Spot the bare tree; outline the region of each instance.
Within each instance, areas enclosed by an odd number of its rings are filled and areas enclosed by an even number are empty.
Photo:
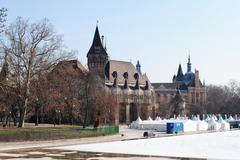
[[[47,19],[45,19],[39,22],[30,24],[28,21],[20,17],[18,17],[15,22],[6,28],[4,41],[1,41],[2,48],[5,54],[8,54],[11,59],[11,68],[15,78],[15,84],[22,93],[20,93],[24,103],[20,108],[20,118],[19,127],[24,127],[24,123],[26,116],[29,101],[31,85],[31,81],[37,77],[36,75],[43,73],[49,70],[57,63],[61,60],[66,58],[69,56],[64,53],[62,49],[62,36],[59,35],[54,31],[52,26]]]
[[[239,114],[240,112],[240,86],[239,82],[233,81],[229,81],[231,82],[227,85],[222,86],[216,85],[211,85],[207,86],[207,104],[205,109],[207,113],[214,114],[220,114],[218,113],[227,114]]]
[[[5,8],[1,8],[0,11],[0,33],[1,33],[5,30],[3,30],[5,26],[6,19],[7,13],[6,15],[7,9]]]

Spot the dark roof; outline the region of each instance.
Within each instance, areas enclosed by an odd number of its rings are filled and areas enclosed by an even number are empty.
[[[99,29],[98,31],[98,26],[96,26],[96,28],[92,44],[88,52],[87,57],[90,55],[103,55],[108,57],[108,55],[105,49],[104,48],[100,38]]]
[[[135,77],[134,79],[134,74],[138,72],[133,64],[130,62],[123,61],[109,60],[107,64],[106,65],[105,71],[107,80],[107,82],[113,82],[114,80],[113,76],[112,75],[113,72],[116,71],[118,76],[118,83],[120,83],[124,84],[125,80],[123,76],[124,73],[127,72],[128,72],[128,84],[135,84],[136,82]],[[147,80],[148,81],[149,81],[147,75],[145,74],[139,74],[139,84],[141,85],[145,85]]]
[[[182,81],[184,77],[182,69],[181,64],[179,64],[178,70],[176,78],[176,81]]]
[[[195,74],[192,72],[189,72],[185,73],[183,80],[184,81],[186,85],[188,85],[194,81],[195,81]]]

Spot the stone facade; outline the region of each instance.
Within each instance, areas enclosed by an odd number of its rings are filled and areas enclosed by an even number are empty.
[[[183,96],[186,103],[186,105],[189,109],[189,106],[205,106],[206,102],[206,88],[204,83],[202,83],[199,77],[199,70],[195,70],[194,74],[191,70],[191,67],[190,56],[188,59],[187,67],[187,71],[184,75],[182,69],[181,64],[179,65],[177,75],[174,75],[173,78],[172,82],[168,83],[151,83],[154,87],[156,99],[156,108],[167,108],[167,106],[169,106],[172,99],[175,95],[177,92],[177,90],[180,90],[182,95]]]
[[[168,108],[165,109],[168,110],[171,104],[169,104],[178,91],[179,90],[187,105],[205,105],[206,101],[206,92],[205,85],[200,81],[199,76],[199,71],[196,69],[194,74],[191,70],[191,66],[190,57],[188,59],[187,67],[187,71],[184,75],[183,73],[181,65],[179,65],[178,71],[177,75],[174,75],[171,83],[151,83],[148,78],[146,74],[142,74],[140,62],[138,61],[135,67],[131,62],[111,60],[108,59],[108,54],[105,47],[103,45],[103,36],[100,38],[98,27],[96,27],[95,33],[92,44],[87,55],[89,72],[101,78],[106,91],[113,95],[117,95],[118,107],[118,111],[116,115],[116,123],[129,123],[134,120],[139,116],[145,120],[148,116],[155,116],[155,110],[164,106]]]
[[[200,105],[202,106],[206,104],[206,91],[205,84],[200,81],[198,69],[193,73],[191,70],[190,56],[188,59],[187,67],[187,71],[184,75],[180,64],[176,75],[173,76],[172,82],[168,83],[151,83],[146,74],[141,72],[141,65],[138,60],[135,67],[131,62],[124,61],[110,60],[105,46],[103,45],[104,37],[99,34],[98,26],[96,28],[92,44],[87,54],[88,62],[88,71],[97,78],[96,79],[107,92],[117,97],[117,102],[116,123],[129,123],[136,120],[139,115],[142,119],[146,119],[151,115],[153,119],[156,115],[156,110],[159,109],[169,110],[170,104],[169,104],[179,90],[186,103],[186,106],[191,105]],[[71,61],[65,61],[61,62],[57,65],[54,73],[62,72],[64,70],[67,72],[88,72],[76,59]],[[0,73],[0,83],[4,81],[8,81],[12,78],[8,72],[10,58],[6,55],[4,64]]]
[[[141,66],[138,60],[136,67],[130,62],[123,61],[109,60],[108,55],[106,49],[103,45],[103,36],[101,41],[99,32],[97,26],[96,28],[92,44],[87,55],[89,72],[99,77],[103,80],[106,91],[113,95],[117,96],[117,104],[116,104],[118,108],[116,114],[116,118],[115,123],[129,123],[134,120],[139,116],[146,118],[151,115],[155,103],[153,98],[154,96],[154,91],[148,78],[146,74],[141,74]]]

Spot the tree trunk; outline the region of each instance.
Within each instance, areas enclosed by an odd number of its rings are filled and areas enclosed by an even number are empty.
[[[29,75],[27,79],[26,90],[24,105],[22,109],[22,112],[20,112],[20,119],[18,127],[21,128],[25,127],[24,126],[24,124],[26,116],[27,109],[29,97],[30,91],[30,75]],[[29,73],[30,74],[30,70]]]
[[[31,51],[31,56],[28,63],[28,67],[26,79],[25,97],[23,109],[23,112],[19,113],[23,115],[20,115],[20,119],[18,127],[21,128],[25,127],[24,126],[25,119],[27,110],[28,103],[30,92],[30,75],[31,77],[32,64],[35,53],[34,51]]]
[[[83,128],[85,128],[87,124],[88,113],[89,105],[89,85],[88,83],[85,87],[85,90],[86,94],[85,92],[86,96],[86,100],[85,113],[84,117]]]
[[[88,110],[87,106],[85,109],[85,113],[84,118],[83,128],[85,128],[87,124]]]
[[[19,121],[18,128],[23,128],[24,126],[25,119],[26,115],[26,111],[25,104],[23,108],[22,107],[22,112],[20,112],[20,117]],[[25,103],[26,103],[26,102],[25,101]]]
[[[39,124],[39,111],[37,107],[35,109],[35,126],[38,126]]]
[[[14,126],[18,126],[17,125],[16,113],[14,113],[12,114]]]

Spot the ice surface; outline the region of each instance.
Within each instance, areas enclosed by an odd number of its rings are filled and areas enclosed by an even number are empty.
[[[71,146],[57,147],[57,149],[70,150],[82,151],[89,152],[95,152],[118,153],[127,154],[148,155],[161,156],[182,157],[203,158],[214,159],[229,160],[227,159],[236,160],[240,160],[240,131],[238,130],[236,131],[230,131],[209,133],[189,135],[183,135],[179,136],[167,137],[156,138],[135,140],[123,141],[110,142],[102,143],[91,144],[77,145]]]

